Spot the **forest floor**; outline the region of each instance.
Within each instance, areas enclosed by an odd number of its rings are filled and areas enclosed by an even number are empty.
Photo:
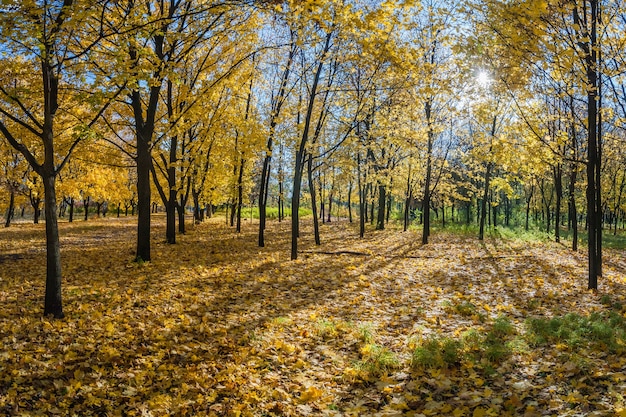
[[[247,221],[238,235],[220,218],[193,227],[174,245],[164,244],[164,218],[154,217],[152,262],[133,264],[136,218],[110,218],[61,224],[65,320],[41,318],[45,275],[44,225],[18,224],[0,232],[0,415],[153,416],[363,416],[506,416],[626,416],[626,262],[622,252],[606,250],[604,272],[598,293],[586,290],[586,251],[573,252],[563,244],[491,237],[480,243],[475,237],[436,231],[428,245],[421,245],[418,231],[370,231],[360,240],[355,226],[343,221],[322,225],[322,246],[313,245],[308,218],[302,234],[299,260],[289,261],[289,223],[269,223],[265,249],[256,246],[256,226]]]

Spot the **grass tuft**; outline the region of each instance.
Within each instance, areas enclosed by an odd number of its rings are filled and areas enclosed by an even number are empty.
[[[626,319],[616,311],[611,311],[607,313],[593,313],[587,317],[571,313],[564,316],[549,318],[534,318],[526,321],[527,330],[526,337],[530,345],[538,346],[563,343],[572,349],[580,349],[589,347],[605,349],[612,353],[621,353],[625,352],[626,332]]]

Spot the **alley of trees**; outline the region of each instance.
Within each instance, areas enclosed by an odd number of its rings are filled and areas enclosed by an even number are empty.
[[[66,0],[62,1],[4,2],[1,8],[0,111],[2,200],[6,226],[29,204],[37,221],[41,210],[45,221],[47,265],[45,312],[62,318],[61,287],[62,277],[57,218],[74,219],[76,209],[92,206],[112,212],[137,213],[136,261],[151,261],[151,213],[155,204],[166,208],[166,242],[174,244],[185,228],[185,211],[191,206],[198,222],[217,208],[226,208],[231,223],[239,232],[243,207],[255,206],[259,216],[258,245],[264,247],[267,212],[276,209],[278,219],[290,218],[292,232],[291,259],[298,258],[299,208],[305,206],[313,212],[315,241],[320,242],[319,224],[340,217],[359,224],[362,237],[368,222],[383,230],[391,215],[407,228],[414,222],[422,225],[422,244],[428,244],[433,222],[478,223],[478,239],[483,239],[486,228],[498,226],[542,227],[559,241],[564,229],[572,236],[572,249],[577,250],[579,229],[584,229],[588,254],[588,287],[594,290],[602,273],[602,233],[615,233],[623,227],[626,173],[623,141],[626,93],[623,56],[625,7],[620,1],[348,1],[179,1],[143,2]]]
[[[0,228],[0,415],[171,416],[626,416],[626,265],[623,259],[626,231],[626,4],[618,0],[4,0],[0,2],[0,214],[5,227]]]

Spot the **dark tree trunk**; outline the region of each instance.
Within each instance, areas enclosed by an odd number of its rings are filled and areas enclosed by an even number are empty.
[[[176,167],[177,159],[178,139],[178,135],[173,135],[170,139],[169,162],[167,169],[167,182],[168,190],[167,194],[159,190],[164,204],[166,208],[166,242],[169,244],[176,244],[176,220],[177,198],[178,194],[177,189],[177,178]],[[168,80],[168,107],[171,107],[172,83]],[[158,179],[153,171],[153,177],[155,184],[158,184]],[[170,118],[173,114],[173,110],[170,110]]]
[[[9,206],[7,212],[6,211],[5,227],[9,227],[14,214],[15,192],[14,188],[12,186],[10,190],[10,195]]]
[[[555,213],[555,241],[560,243],[560,221],[561,205],[563,193],[562,180],[562,169],[560,164],[557,164],[553,171],[554,178],[555,184],[556,200]]]
[[[428,126],[427,139],[426,171],[424,186],[423,203],[423,223],[422,244],[427,244],[430,234],[430,212],[431,190],[432,162],[433,132],[431,122],[431,102],[427,101],[425,105],[425,113]]]
[[[236,218],[236,232],[239,233],[241,232],[241,213],[243,201],[243,177],[245,162],[243,156],[240,160],[238,177],[237,182],[237,195]]]
[[[151,260],[150,241],[151,215],[151,195],[150,178],[151,156],[150,147],[151,133],[144,133],[138,126],[137,145],[137,155],[136,159],[137,165],[137,209],[138,213],[137,236],[137,246],[135,260],[139,262],[147,262]]]
[[[69,207],[69,216],[68,220],[69,222],[73,222],[74,213],[74,209],[75,201],[73,197],[70,197],[68,205]]]
[[[388,224],[389,222],[392,206],[393,201],[391,192],[388,192],[387,195],[387,202],[385,219],[385,223]]]
[[[332,206],[334,190],[334,183],[331,187],[328,198],[328,205],[327,222],[331,223]]]
[[[34,224],[38,224],[41,212],[40,206],[41,202],[41,198],[39,197],[34,197],[36,198],[31,198],[31,204],[34,210],[34,216],[33,220]]]
[[[178,231],[181,235],[186,233],[185,222],[185,205],[180,203],[176,205],[176,207],[178,218]]]
[[[62,280],[59,234],[58,230],[55,182],[55,174],[44,173],[43,181],[44,185],[44,205],[46,224],[46,263],[47,267],[45,296],[44,307],[44,316],[51,315],[57,318],[64,318],[62,306],[61,285]]]
[[[577,43],[585,55],[585,66],[587,82],[587,128],[588,132],[587,143],[587,188],[586,192],[587,202],[588,246],[588,288],[596,290],[598,286],[598,277],[602,275],[602,223],[600,178],[601,164],[601,124],[598,120],[601,97],[599,78],[597,26],[600,10],[600,4],[598,0],[589,0],[589,7],[590,16],[586,15],[588,9],[584,8],[582,19],[577,4],[573,9],[574,23],[580,28],[579,36],[583,39]],[[586,25],[590,23],[590,28]]]
[[[306,146],[308,139],[315,99],[319,82],[324,64],[325,58],[330,48],[330,43],[332,36],[332,32],[328,32],[325,41],[325,45],[321,55],[310,92],[309,101],[306,114],[302,137],[299,148],[296,153],[293,187],[292,204],[292,225],[291,248],[291,260],[297,259],[297,254],[299,230],[299,217],[300,195],[303,171]]]
[[[365,226],[366,207],[365,198],[365,188],[362,182],[361,168],[361,158],[360,151],[357,155],[357,167],[358,181],[359,207],[359,234],[360,238],[364,238]]]
[[[479,234],[479,240],[484,240],[484,231],[487,213],[487,207],[489,192],[490,183],[491,177],[492,163],[488,162],[486,167],[484,179],[484,188],[483,197],[481,201],[480,215]]]
[[[236,199],[236,195],[231,201],[229,204],[230,206],[230,226],[233,227],[235,226],[236,211],[237,204]]]
[[[404,208],[404,214],[403,231],[407,231],[410,219],[410,206],[412,199],[412,188],[410,184],[410,175],[407,180],[407,190],[405,203]]]
[[[259,201],[259,229],[258,244],[261,248],[265,246],[264,233],[266,225],[266,212],[271,164],[271,155],[276,126],[278,122],[278,117],[280,113],[286,97],[287,91],[286,87],[288,82],[291,67],[296,50],[294,41],[292,42],[286,65],[282,77],[281,84],[276,101],[273,106],[273,110],[271,114],[270,126],[266,150],[260,182]],[[279,198],[283,200],[282,189],[282,178],[279,178],[279,185],[281,189],[281,194]],[[280,200],[279,201],[279,220],[280,218]]]
[[[313,218],[314,230],[314,235],[316,246],[321,244],[320,238],[319,227],[319,223],[317,213],[316,196],[314,184],[313,173],[313,163],[312,156],[313,155],[309,154],[307,160],[307,166],[308,182],[311,199],[312,214]]]
[[[318,176],[319,191],[320,201],[320,208],[319,217],[322,221],[323,224],[325,221],[325,205],[323,193],[324,188],[322,182],[322,180],[320,176]]]
[[[348,210],[349,222],[351,223],[353,222],[352,207],[352,203],[351,199],[353,186],[353,182],[351,180],[349,183],[347,200]]]
[[[374,188],[372,183],[371,183],[367,185],[369,189],[369,194],[371,197],[371,201],[369,205],[369,220],[372,225],[374,224],[375,215],[375,205],[374,203],[376,195],[375,196]]]

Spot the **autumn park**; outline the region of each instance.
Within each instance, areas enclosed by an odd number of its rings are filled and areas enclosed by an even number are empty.
[[[5,0],[0,2],[0,221],[0,416],[626,416],[626,3],[614,0]]]

